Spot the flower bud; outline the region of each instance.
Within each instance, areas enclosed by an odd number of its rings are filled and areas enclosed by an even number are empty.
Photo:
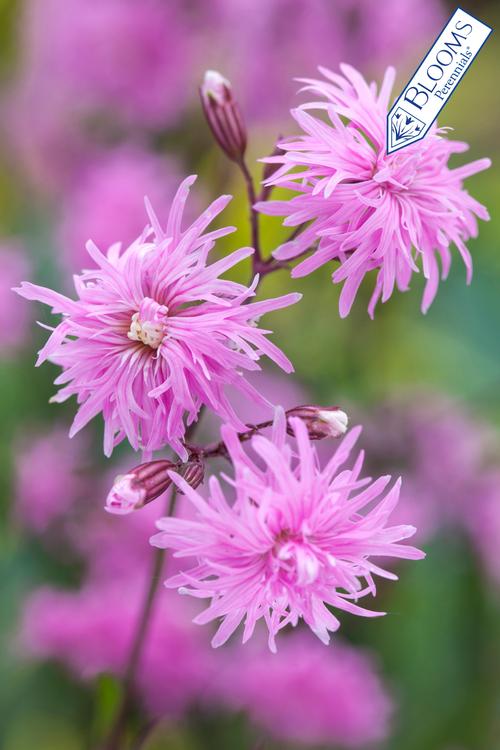
[[[204,467],[202,462],[198,459],[192,459],[177,469],[177,471],[192,488],[195,489],[203,482],[204,476]]]
[[[333,438],[337,438],[345,434],[348,424],[348,415],[337,407],[324,407],[312,405],[304,405],[287,410],[286,414],[287,418],[292,417],[300,418],[306,425],[310,439],[315,440],[322,439],[328,437]],[[288,427],[287,432],[292,435],[295,433]]]
[[[247,141],[246,131],[242,115],[238,104],[234,98],[230,82],[217,72],[209,69],[205,74],[200,90],[201,101],[204,113],[211,130],[217,142],[226,155],[233,161],[240,161],[243,157],[246,149]]]
[[[177,465],[167,460],[155,460],[139,465],[126,474],[117,476],[112,488],[107,497],[105,508],[108,512],[118,514],[126,514],[142,507],[159,496],[170,486],[171,482],[168,472],[177,469]]]

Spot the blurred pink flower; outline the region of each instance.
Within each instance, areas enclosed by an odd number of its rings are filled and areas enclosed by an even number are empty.
[[[118,579],[126,580],[135,576],[138,571],[147,569],[151,556],[151,551],[148,541],[155,523],[164,510],[161,497],[154,503],[143,508],[138,512],[116,518],[104,513],[102,507],[109,485],[121,469],[114,469],[106,474],[100,490],[93,494],[96,501],[85,520],[85,524],[75,523],[67,527],[73,545],[86,561],[89,580],[111,582]]]
[[[188,36],[185,32],[179,3],[159,0],[44,0],[43,5],[36,0],[29,0],[20,24],[22,57],[21,70],[25,78],[43,83],[45,94],[65,97],[68,109],[75,108],[78,114],[87,117],[102,113],[129,123],[163,128],[168,123],[179,118],[188,95]]]
[[[359,427],[351,431],[322,471],[319,467],[315,449],[309,439],[304,422],[295,418],[288,419],[297,439],[297,458],[287,442],[285,415],[278,409],[272,437],[255,436],[250,443],[264,465],[263,469],[244,451],[236,433],[226,425],[222,431],[234,469],[235,503],[229,504],[216,477],[210,479],[208,501],[192,489],[178,474],[172,473],[171,477],[197,510],[197,519],[163,518],[156,524],[161,531],[152,538],[153,545],[174,549],[179,557],[197,557],[197,566],[168,579],[166,585],[197,597],[211,599],[211,603],[194,621],[200,625],[220,618],[221,623],[211,643],[216,647],[224,643],[245,619],[243,642],[252,636],[257,621],[263,617],[269,631],[269,647],[275,651],[275,635],[287,624],[297,625],[300,617],[325,644],[329,642],[329,631],[335,632],[341,623],[325,605],[363,616],[384,614],[367,610],[355,603],[361,597],[376,593],[374,574],[390,579],[397,577],[371,562],[371,556],[389,556],[410,559],[422,559],[423,552],[399,542],[413,535],[416,530],[410,526],[385,527],[388,519],[398,500],[400,481],[383,495],[390,481],[389,475],[373,481],[359,479],[363,457],[361,452],[351,470],[338,471],[346,461],[360,431]]]
[[[23,178],[45,198],[58,193],[62,194],[88,159],[92,159],[94,148],[74,121],[74,111],[67,107],[60,91],[51,96],[45,94],[45,77],[39,79],[19,81],[6,98],[1,126],[4,139],[9,146],[5,157],[12,160],[12,168],[18,171],[20,165]]]
[[[414,0],[309,0],[216,0],[212,2],[168,0],[27,0],[18,21],[18,72],[4,101],[2,124],[5,137],[31,182],[45,195],[49,191],[60,193],[76,179],[87,158],[94,159],[96,143],[113,141],[119,132],[162,130],[176,124],[186,112],[187,104],[197,106],[196,85],[207,66],[218,67],[233,79],[247,115],[251,117],[283,120],[294,99],[293,77],[305,72],[312,73],[319,63],[335,67],[343,58],[371,70],[397,58],[401,65],[417,50],[419,54],[440,27],[443,16],[440,0],[429,0],[424,4]],[[412,24],[400,22],[411,17]]]
[[[46,588],[35,591],[25,605],[20,640],[21,647],[34,657],[46,659],[51,658],[64,662],[79,678],[90,679],[105,671],[122,677],[137,623],[137,614],[143,595],[142,577],[111,583],[89,583],[76,592]],[[183,714],[202,692],[211,672],[211,653],[203,637],[203,632],[193,627],[186,607],[188,603],[172,595],[167,595],[157,602],[137,674],[136,689],[149,713],[176,718]]]
[[[416,538],[420,541],[427,539],[446,525],[457,525],[462,527],[479,500],[474,488],[483,474],[488,455],[488,447],[495,444],[493,431],[473,417],[462,407],[447,397],[432,393],[414,392],[400,395],[380,405],[369,415],[363,415],[369,471],[379,471],[382,466],[390,471],[401,472],[405,478],[394,520],[404,519],[417,527]]]
[[[242,102],[244,114],[250,118],[283,120],[293,100],[293,77],[305,69],[314,69],[315,62],[320,63],[327,48],[335,57],[339,54],[338,49],[345,50],[345,41],[337,7],[333,11],[324,0],[313,0],[303,3],[292,0],[274,0],[255,2],[251,0],[215,0],[210,9],[210,15],[219,39],[219,45],[213,45],[208,37],[204,66],[219,69],[229,77],[233,83],[236,97]]]
[[[426,312],[437,293],[440,274],[438,258],[442,264],[441,276],[446,279],[451,263],[450,245],[455,244],[466,265],[468,283],[472,276],[472,259],[464,241],[477,235],[476,216],[488,221],[488,212],[463,189],[465,178],[490,166],[490,159],[481,159],[451,170],[447,166],[450,155],[468,150],[465,143],[448,140],[436,126],[424,139],[390,155],[386,154],[386,117],[395,73],[388,68],[378,95],[373,83],[370,87],[360,74],[348,65],[341,65],[342,76],[321,68],[326,81],[305,79],[306,89],[324,100],[310,102],[291,112],[305,134],[280,142],[283,153],[263,160],[279,167],[265,184],[282,186],[299,194],[288,200],[275,200],[256,204],[261,213],[286,217],[283,225],[297,227],[310,222],[295,238],[278,248],[273,255],[280,259],[292,259],[312,250],[311,255],[292,270],[292,277],[305,276],[331,260],[340,263],[331,276],[334,283],[344,282],[339,302],[340,316],[345,317],[349,313],[360,285],[368,271],[377,270],[375,289],[368,308],[371,316],[380,297],[386,302],[396,287],[401,291],[407,291],[413,273],[418,272],[420,262],[426,282],[421,311]],[[314,117],[308,110],[326,111],[328,123]]]
[[[422,3],[417,0],[309,0],[216,0],[208,6],[205,23],[212,32],[198,43],[207,45],[203,60],[204,66],[219,68],[234,82],[236,96],[242,101],[245,114],[252,118],[283,121],[294,100],[294,84],[292,79],[305,71],[312,73],[320,63],[334,68],[344,59],[370,70],[377,70],[396,59],[403,65],[416,51],[419,55],[440,30],[444,16],[440,0]],[[213,44],[213,35],[217,35],[217,44]],[[401,21],[412,18],[412,24]]]
[[[85,475],[87,458],[86,451],[86,442],[80,437],[72,441],[68,440],[67,431],[60,426],[47,432],[24,437],[16,449],[15,512],[25,527],[37,533],[43,533],[54,522],[63,518],[76,501],[83,499],[87,500],[86,493],[91,494],[92,484]]]
[[[62,206],[61,226],[59,231],[63,265],[72,272],[77,268],[85,267],[88,262],[88,254],[85,249],[88,240],[92,239],[97,246],[106,250],[117,240],[128,246],[141,234],[145,225],[143,200],[146,195],[153,205],[167,205],[172,201],[180,180],[180,169],[174,160],[157,155],[138,146],[128,145],[101,154],[94,160],[90,160],[82,170],[72,189],[66,191]]]
[[[470,501],[465,518],[467,530],[479,557],[492,581],[500,586],[500,470],[496,468],[483,473],[476,483],[469,487]]]
[[[445,3],[438,0],[428,0],[424,3],[419,0],[355,0],[339,0],[355,28],[354,35],[348,34],[351,44],[349,57],[337,57],[336,64],[347,58],[352,65],[377,72],[397,60],[398,66],[407,68],[410,63],[409,73],[419,63],[426,49],[442,28],[447,16]],[[330,61],[325,58],[319,62],[332,68]],[[407,24],[410,17],[412,22]]]
[[[131,642],[137,626],[137,618],[149,580],[152,552],[148,540],[160,511],[158,507],[148,506],[136,513],[120,518],[102,513],[103,494],[95,487],[79,517],[70,516],[65,527],[68,537],[85,562],[85,575],[82,587],[75,591],[44,587],[35,590],[26,598],[23,609],[18,645],[25,657],[41,659],[54,659],[64,664],[80,679],[90,680],[104,671],[122,677],[130,652]],[[213,679],[213,654],[204,631],[193,627],[191,602],[166,591],[156,604],[135,682],[136,693],[149,715],[178,718],[203,696],[206,683]],[[49,481],[39,483],[61,497],[52,472]],[[74,444],[61,431],[60,439],[62,450]],[[67,491],[72,490],[64,470],[59,476]],[[170,560],[168,568],[176,570],[177,566]],[[49,459],[54,464],[53,453]],[[121,469],[115,466],[114,473]]]
[[[181,3],[161,0],[43,0],[28,0],[19,20],[20,68],[5,101],[4,127],[6,136],[22,163],[25,172],[38,188],[56,190],[71,184],[88,157],[93,158],[96,141],[110,142],[117,132],[153,128],[161,130],[182,118],[190,90],[195,88],[191,76],[190,36],[187,32]]]
[[[311,640],[304,631],[296,631],[282,638],[279,652],[273,655],[257,641],[244,648],[232,647],[224,652],[225,664],[220,670],[214,688],[215,697],[237,712],[243,709],[252,722],[278,740],[314,745],[357,747],[387,739],[392,711],[392,702],[369,655],[339,641],[326,650],[316,641]]]
[[[13,286],[19,283],[21,279],[30,273],[30,265],[24,249],[20,243],[14,240],[2,240],[0,244],[0,262],[1,266],[0,285],[0,343],[4,357],[20,349],[26,344],[30,333],[31,315],[24,305],[19,303],[12,291]]]
[[[105,417],[104,450],[110,456],[114,446],[126,437],[134,449],[150,452],[169,445],[185,460],[188,456],[183,444],[186,413],[188,424],[195,421],[201,405],[206,405],[238,429],[246,429],[227,401],[223,388],[231,383],[253,400],[263,399],[241,374],[241,370],[259,370],[258,360],[265,355],[289,373],[293,368],[286,356],[265,337],[271,332],[260,328],[255,323],[262,314],[291,305],[301,297],[297,294],[246,304],[255,293],[257,276],[250,288],[218,277],[254,252],[251,248],[243,248],[208,266],[207,257],[217,239],[233,231],[232,226],[205,233],[205,229],[229,202],[231,196],[220,196],[186,231],[181,229],[183,210],[195,177],[188,177],[181,185],[173,201],[165,232],[148,205],[151,224],[139,239],[122,252],[119,244],[112,246],[104,256],[91,241],[86,247],[97,267],[74,277],[78,300],[74,301],[55,292],[26,282],[18,290],[21,296],[46,303],[64,316],[39,354],[37,365],[48,359],[64,369],[55,382],[63,386],[52,400],[61,402],[76,394],[79,406],[69,435],[75,434],[100,412]]]

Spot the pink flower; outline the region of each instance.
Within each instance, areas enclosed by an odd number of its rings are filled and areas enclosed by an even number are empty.
[[[1,269],[0,282],[0,343],[4,357],[8,353],[13,353],[24,346],[29,336],[31,321],[29,313],[25,306],[19,303],[12,293],[12,286],[30,271],[30,266],[23,247],[17,242],[13,240],[1,242],[0,249],[0,265]]]
[[[244,710],[253,723],[278,740],[313,745],[357,747],[387,739],[392,703],[369,655],[338,641],[326,651],[318,642],[308,638],[304,631],[298,631],[282,638],[279,654],[272,655],[258,640],[243,649],[239,646],[227,649],[225,669],[221,669],[214,687],[215,697],[220,697],[227,706],[238,711]]]
[[[66,192],[62,207],[62,219],[59,233],[63,264],[70,270],[84,266],[89,261],[85,247],[86,243],[90,237],[98,247],[108,248],[117,240],[128,246],[142,232],[145,222],[143,203],[144,195],[148,196],[153,205],[163,205],[172,201],[179,183],[179,168],[174,160],[162,157],[137,146],[128,145],[105,152],[87,164],[80,172],[73,187]]]
[[[37,533],[43,533],[53,522],[62,518],[75,502],[85,496],[86,489],[90,494],[90,482],[86,481],[84,470],[87,461],[85,447],[81,439],[68,441],[66,431],[59,426],[48,432],[24,438],[16,452],[16,486],[15,490],[16,502],[15,510],[17,515],[26,527]]]
[[[223,387],[230,384],[238,387],[249,399],[262,400],[257,390],[250,386],[242,375],[242,370],[259,370],[259,358],[264,354],[289,373],[293,368],[284,354],[266,338],[269,331],[258,327],[255,322],[262,314],[288,306],[301,298],[297,294],[246,304],[254,294],[257,278],[250,287],[218,278],[222,273],[253,253],[252,248],[243,248],[208,266],[207,257],[216,240],[234,230],[230,226],[204,234],[207,226],[229,202],[231,196],[220,196],[186,231],[181,229],[183,209],[195,177],[188,177],[181,185],[173,201],[165,232],[149,206],[151,226],[123,252],[119,244],[111,246],[106,256],[90,241],[86,248],[97,267],[75,276],[76,301],[48,289],[24,282],[17,291],[24,297],[46,303],[64,316],[39,354],[37,365],[48,359],[63,368],[55,383],[62,386],[53,400],[61,403],[76,394],[79,407],[69,434],[73,435],[101,412],[105,422],[104,451],[109,456],[114,446],[126,437],[135,450],[155,451],[169,444],[185,461],[187,454],[182,442],[186,415],[188,424],[195,420],[203,403],[239,430],[245,429],[227,400]]]
[[[349,313],[360,285],[368,271],[376,270],[376,285],[368,308],[371,316],[380,297],[386,302],[396,287],[401,291],[407,291],[412,275],[421,263],[426,282],[421,311],[426,312],[437,292],[440,274],[438,259],[441,263],[441,277],[446,278],[451,262],[451,244],[456,246],[466,265],[468,283],[472,275],[472,260],[464,241],[478,234],[475,216],[488,220],[488,212],[463,189],[465,178],[490,166],[490,159],[481,159],[451,170],[447,165],[450,155],[468,150],[467,144],[446,139],[436,127],[422,140],[390,155],[385,151],[387,113],[395,72],[389,67],[378,94],[374,84],[368,85],[360,74],[350,66],[341,65],[342,76],[320,68],[327,81],[303,79],[307,89],[325,100],[314,101],[291,111],[304,134],[279,143],[284,153],[264,160],[278,165],[278,169],[267,181],[267,185],[279,185],[299,194],[289,199],[257,203],[260,212],[286,217],[284,225],[296,227],[309,223],[298,236],[274,251],[278,259],[296,258],[311,250],[312,254],[293,269],[292,276],[305,276],[331,260],[339,264],[331,276],[334,283],[344,282],[338,307],[343,318]],[[310,114],[308,109],[327,113],[328,124]]]
[[[224,643],[245,619],[243,642],[251,637],[258,619],[264,618],[269,631],[269,646],[274,651],[276,633],[287,624],[296,625],[301,617],[324,643],[329,642],[329,631],[336,631],[341,624],[325,605],[363,616],[383,614],[361,608],[356,602],[363,596],[376,593],[374,573],[391,580],[397,577],[374,564],[370,557],[379,556],[419,559],[425,556],[418,549],[397,543],[416,532],[412,526],[386,527],[389,515],[397,503],[400,485],[399,481],[381,498],[391,479],[387,475],[372,482],[359,479],[363,456],[359,454],[352,469],[338,470],[346,461],[361,429],[353,429],[324,468],[320,469],[315,450],[308,437],[306,426],[297,417],[289,420],[297,440],[297,457],[286,440],[286,421],[282,411],[278,411],[271,439],[255,436],[251,443],[261,465],[245,453],[234,430],[224,426],[223,433],[235,472],[234,480],[228,480],[235,489],[235,504],[229,504],[216,477],[210,479],[208,501],[173,472],[172,479],[197,509],[196,520],[165,518],[158,522],[159,533],[152,538],[153,545],[175,549],[178,556],[194,556],[199,561],[195,567],[170,578],[166,584],[188,594],[211,599],[210,606],[194,621],[201,624],[221,618],[222,622],[212,642],[215,647]],[[367,511],[367,506],[378,498],[378,503]]]

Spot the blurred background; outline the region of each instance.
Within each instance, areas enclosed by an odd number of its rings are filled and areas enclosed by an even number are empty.
[[[150,563],[149,537],[164,507],[160,500],[129,518],[109,517],[101,510],[112,477],[138,461],[124,449],[107,462],[101,456],[101,423],[71,441],[66,437],[74,406],[49,405],[56,369],[50,365],[34,370],[34,357],[46,335],[34,321],[51,322],[46,312],[14,297],[9,288],[28,278],[67,291],[85,259],[84,243],[90,236],[101,246],[133,240],[146,223],[142,200],[147,193],[161,218],[182,176],[199,173],[192,201],[193,213],[224,191],[236,195],[222,219],[241,228],[220,244],[221,253],[250,242],[241,176],[214,147],[200,111],[197,88],[205,68],[217,68],[231,80],[250,129],[249,161],[260,180],[258,158],[271,152],[277,136],[295,132],[288,111],[299,99],[293,77],[313,74],[318,63],[333,68],[345,60],[377,80],[388,63],[397,66],[399,91],[455,6],[441,0],[9,0],[0,0],[0,338],[1,436],[0,459],[0,745],[3,750],[77,750],[96,747],[107,730],[120,697],[120,679]],[[186,750],[248,748],[382,748],[386,750],[497,750],[500,746],[500,304],[499,152],[498,35],[492,35],[439,121],[454,128],[453,138],[470,142],[470,159],[491,156],[494,167],[467,181],[467,189],[491,210],[492,219],[469,244],[474,260],[474,281],[469,289],[458,257],[427,317],[419,312],[423,284],[414,279],[411,291],[379,306],[373,323],[365,312],[370,289],[363,289],[348,319],[337,317],[338,294],[327,267],[298,282],[283,271],[265,279],[263,294],[303,291],[302,303],[269,319],[276,341],[295,363],[296,377],[287,379],[268,371],[256,383],[271,399],[287,407],[306,402],[337,403],[366,428],[362,437],[370,471],[405,475],[400,517],[419,526],[418,541],[428,553],[425,562],[400,566],[401,582],[381,585],[378,605],[390,614],[374,621],[343,615],[341,632],[328,650],[302,630],[283,636],[277,657],[269,655],[263,641],[211,651],[209,629],[190,625],[197,605],[162,591],[136,683],[132,724],[149,750]],[[494,0],[462,6],[495,28],[500,9]],[[267,253],[284,237],[278,220],[262,220]],[[204,431],[215,433],[218,425],[206,422]]]

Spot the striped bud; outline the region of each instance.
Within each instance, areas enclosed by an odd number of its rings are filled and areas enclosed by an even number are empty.
[[[292,417],[296,417],[302,420],[306,425],[310,439],[315,440],[326,438],[337,438],[342,436],[347,431],[348,423],[348,415],[337,407],[325,407],[313,405],[304,405],[295,407],[286,411],[287,418]],[[288,426],[287,430],[289,434],[294,435],[293,431]]]
[[[232,160],[238,162],[242,160],[245,153],[247,142],[246,130],[241,112],[238,104],[234,98],[230,82],[217,72],[209,69],[205,74],[200,90],[201,101],[204,113],[211,130],[217,142],[226,155]]]

